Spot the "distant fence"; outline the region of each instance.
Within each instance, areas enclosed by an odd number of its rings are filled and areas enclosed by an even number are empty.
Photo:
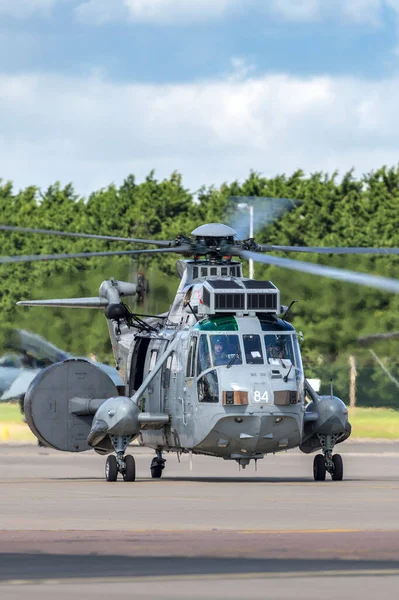
[[[321,380],[319,394],[329,394],[332,379],[334,394],[341,398],[348,405],[364,407],[385,407],[399,410],[399,365],[396,361],[396,356],[386,358],[378,358],[371,363],[363,364],[353,356],[328,365],[315,365],[310,368],[309,376]],[[305,373],[308,374],[307,369],[305,364]]]

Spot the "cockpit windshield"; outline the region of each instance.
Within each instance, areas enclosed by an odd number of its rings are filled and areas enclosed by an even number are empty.
[[[295,364],[294,355],[291,336],[286,334],[265,334],[265,343],[268,361],[270,362],[284,360],[290,360],[292,364]]]
[[[263,364],[263,354],[260,337],[259,335],[245,335],[244,333],[243,338],[244,346],[246,361],[247,364]]]
[[[212,353],[213,366],[228,365],[234,357],[234,365],[242,364],[240,345],[238,335],[211,335],[210,338]]]

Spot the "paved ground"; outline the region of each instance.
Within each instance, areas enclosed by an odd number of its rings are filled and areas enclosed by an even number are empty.
[[[152,455],[141,449],[135,449],[138,477],[136,483],[108,483],[103,480],[104,458],[92,453],[71,455],[31,446],[24,447],[0,446],[0,599],[41,598],[104,598],[114,594],[124,599],[134,594],[139,598],[269,598],[273,599],[334,597],[371,599],[384,592],[386,598],[396,598],[399,583],[399,443],[347,443],[340,448],[345,464],[345,482],[314,482],[312,478],[312,457],[296,451],[269,457],[258,463],[258,472],[251,466],[239,472],[237,464],[204,457],[193,457],[193,471],[186,455],[179,464],[175,455],[168,457],[164,479],[149,479],[149,466]]]

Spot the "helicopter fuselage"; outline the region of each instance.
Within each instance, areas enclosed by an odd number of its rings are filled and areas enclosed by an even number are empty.
[[[242,460],[298,446],[301,440],[304,410],[304,377],[299,352],[297,356],[298,366],[287,359],[267,358],[268,349],[264,345],[268,336],[275,336],[277,331],[284,336],[291,348],[298,344],[292,327],[282,322],[262,322],[256,317],[237,317],[212,319],[212,331],[207,330],[209,320],[178,332],[179,344],[175,352],[171,354],[162,370],[155,378],[143,400],[142,409],[149,412],[167,412],[170,416],[170,422],[163,430],[141,430],[139,438],[141,443],[156,448],[162,447],[173,450],[191,450],[220,457]],[[211,347],[213,338],[221,336],[238,343],[240,357],[236,358],[236,347],[227,357],[224,364],[218,366],[210,350],[210,364],[200,365],[200,346]],[[154,339],[149,342],[143,376],[149,373],[155,355],[162,350],[162,343]],[[255,364],[251,363],[252,356],[244,351],[249,339],[258,341],[261,351]],[[218,329],[219,321],[230,322],[231,330]],[[190,350],[196,348],[197,356]]]
[[[126,383],[125,394],[131,398],[157,364],[171,341],[178,339],[177,347],[168,357],[139,400],[141,410],[149,414],[169,414],[169,422],[160,429],[141,428],[138,441],[144,445],[168,451],[201,453],[236,460],[244,465],[251,459],[261,458],[266,454],[298,446],[301,442],[305,409],[304,392],[304,376],[298,340],[292,325],[276,317],[274,312],[239,311],[231,312],[224,310],[218,313],[197,316],[203,307],[203,291],[206,281],[218,289],[231,286],[235,289],[247,281],[240,277],[218,276],[190,281],[183,279],[171,310],[174,320],[155,330],[133,334],[127,327],[121,327],[119,335],[109,325],[117,364]],[[215,355],[214,344],[216,339],[223,340],[225,347],[222,357]]]

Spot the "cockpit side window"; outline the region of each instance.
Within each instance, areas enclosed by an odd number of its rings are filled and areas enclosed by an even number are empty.
[[[295,365],[291,336],[286,334],[282,335],[276,334],[266,334],[265,337],[265,343],[268,361],[278,360],[282,359],[289,360]]]
[[[234,365],[242,364],[240,344],[238,335],[231,335],[217,334],[210,336],[213,364],[215,366],[228,365],[233,358],[234,360]]]
[[[208,341],[208,335],[204,334],[200,336],[198,345],[197,368],[197,373],[199,374],[207,369],[211,367],[211,362]]]
[[[263,364],[263,354],[259,335],[243,335],[244,348],[245,352],[246,362],[248,364]]]
[[[201,377],[198,381],[198,398],[199,402],[210,403],[219,403],[219,392],[217,372],[218,371],[214,370],[210,371]]]
[[[297,337],[294,333],[293,338],[294,351],[296,362],[296,366],[303,371],[303,367],[302,362],[301,355],[298,338]]]

